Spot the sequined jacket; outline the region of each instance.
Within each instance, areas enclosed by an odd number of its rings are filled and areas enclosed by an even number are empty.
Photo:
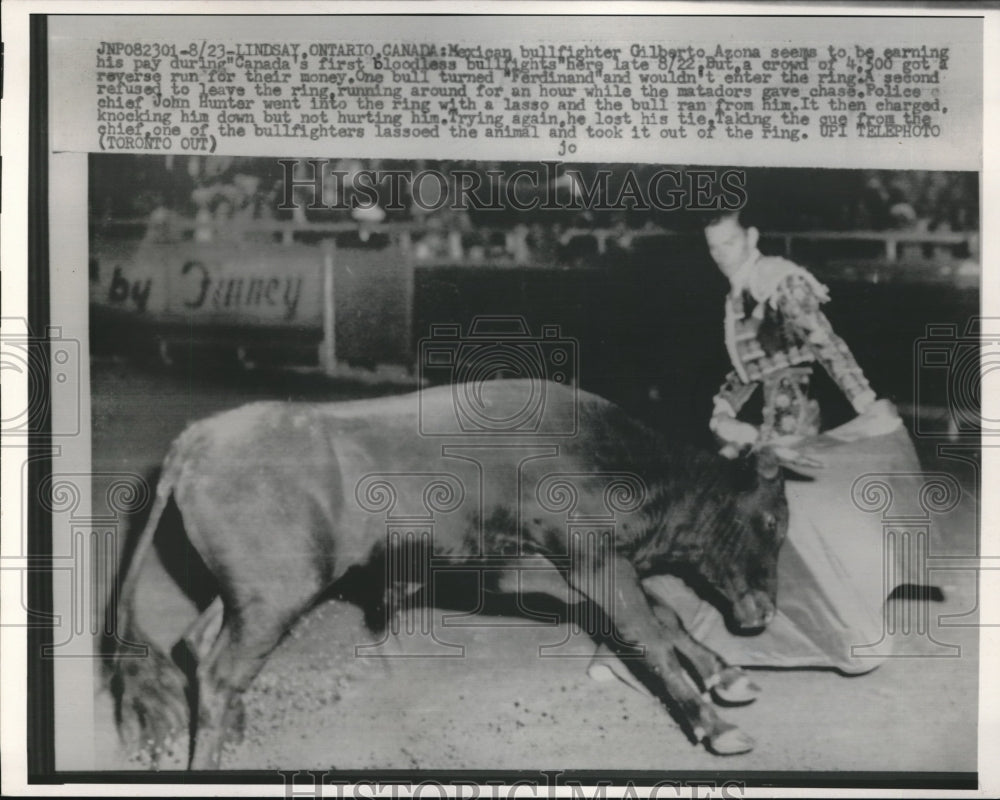
[[[859,414],[868,408],[877,398],[846,344],[834,331],[819,306],[829,299],[828,290],[803,268],[784,258],[763,256],[757,251],[731,279],[733,289],[726,299],[725,340],[733,367],[715,398],[713,416],[726,415],[735,416],[756,391],[759,385],[763,387],[763,422],[760,433],[762,441],[781,435],[813,435],[819,431],[819,409],[808,393],[813,363],[820,362]]]

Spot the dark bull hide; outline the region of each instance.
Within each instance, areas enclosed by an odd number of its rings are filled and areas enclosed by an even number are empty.
[[[393,559],[400,551],[392,530],[425,531],[428,565],[408,572],[426,576],[438,565],[463,564],[502,577],[493,586],[519,585],[508,577],[554,565],[573,593],[600,608],[612,634],[603,638],[614,647],[643,654],[629,663],[674,711],[691,736],[716,753],[746,752],[753,741],[719,717],[700,689],[725,701],[748,702],[756,689],[741,672],[689,637],[671,609],[650,605],[641,588],[641,578],[675,568],[693,574],[727,600],[735,626],[755,630],[769,623],[775,609],[777,560],[788,519],[782,475],[767,453],[730,461],[711,453],[674,449],[605,399],[555,384],[497,380],[483,385],[434,388],[408,396],[319,405],[280,403],[251,404],[193,424],[174,443],[165,461],[151,517],[137,544],[122,588],[117,631],[125,642],[144,642],[131,611],[138,576],[164,509],[172,496],[188,539],[218,583],[219,597],[198,619],[184,638],[196,661],[190,768],[215,768],[239,698],[293,622],[351,569]],[[124,658],[121,641],[113,679],[120,729],[158,744],[189,725],[184,680],[176,667],[151,647],[149,658]]]

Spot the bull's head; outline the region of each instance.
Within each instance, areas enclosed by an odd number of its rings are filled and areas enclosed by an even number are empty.
[[[712,492],[710,502],[702,504],[698,528],[707,538],[698,569],[704,579],[732,604],[732,617],[736,627],[745,633],[758,630],[769,624],[776,611],[778,554],[787,534],[789,516],[782,469],[775,454],[768,449],[744,455],[728,463],[716,491]]]

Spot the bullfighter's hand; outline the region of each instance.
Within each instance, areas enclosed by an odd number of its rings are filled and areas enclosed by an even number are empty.
[[[718,415],[713,417],[710,427],[723,443],[733,446],[738,450],[745,446],[755,444],[759,437],[759,431],[755,426],[726,415]]]

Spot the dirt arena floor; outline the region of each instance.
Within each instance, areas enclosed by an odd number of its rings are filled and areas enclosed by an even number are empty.
[[[955,569],[932,574],[944,594],[943,602],[893,601],[897,656],[870,674],[851,678],[823,670],[756,670],[753,677],[764,691],[754,704],[721,712],[757,741],[750,754],[720,758],[691,743],[660,703],[616,680],[598,683],[585,674],[594,645],[565,624],[549,624],[508,616],[471,616],[432,610],[436,657],[427,657],[428,637],[401,635],[383,643],[374,641],[356,607],[331,600],[304,617],[270,659],[244,698],[247,711],[245,738],[226,747],[223,769],[458,770],[726,770],[975,771],[977,766],[978,609],[975,571]],[[94,471],[152,475],[173,438],[191,421],[250,400],[268,398],[344,399],[378,393],[375,388],[294,377],[277,382],[236,375],[199,376],[181,368],[139,367],[122,359],[100,358],[91,365]],[[976,500],[973,467],[920,447],[926,469],[952,472],[965,491],[958,509],[932,525],[933,555],[970,555],[976,553]],[[154,641],[169,646],[194,617],[194,608],[153,559],[142,577],[140,619]],[[144,769],[117,745],[110,692],[97,686],[99,769]],[[95,514],[104,502],[106,477],[95,484]],[[555,658],[539,658],[539,646],[562,643]],[[161,768],[183,767],[179,758],[162,763]]]

